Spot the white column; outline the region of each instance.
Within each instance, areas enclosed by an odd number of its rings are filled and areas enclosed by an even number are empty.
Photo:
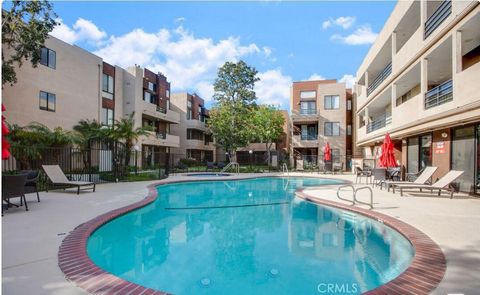
[[[367,90],[369,85],[369,81],[368,79],[369,73],[367,70],[365,73],[365,90]]]
[[[427,1],[425,0],[421,0],[420,3],[420,22],[421,22],[420,26],[422,31],[422,35],[424,35],[425,29],[425,23],[427,19]]]
[[[422,111],[424,108],[424,104],[425,94],[427,93],[428,89],[428,59],[425,58],[421,60],[421,83],[420,87],[421,91],[421,98],[423,98],[419,100],[419,106]]]
[[[397,39],[396,41],[397,37],[397,33],[394,31],[391,36],[392,40],[391,44],[392,48],[391,49],[392,59],[393,61],[393,57],[397,54],[396,53],[397,44],[396,46]]]
[[[393,110],[396,106],[397,90],[397,85],[396,83],[392,83],[391,94],[391,106],[392,112],[393,114]]]
[[[457,73],[461,72],[462,70],[462,32],[460,31],[454,31],[452,35],[452,78]]]

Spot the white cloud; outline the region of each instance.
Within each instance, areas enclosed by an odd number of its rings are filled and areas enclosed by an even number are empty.
[[[345,36],[341,36],[343,35],[336,34],[331,37],[331,40],[336,40],[348,45],[359,45],[370,44],[374,42],[378,34],[373,32],[372,31],[371,27],[367,25],[364,25],[355,30],[352,34]]]
[[[323,76],[316,73],[315,73],[311,75],[307,80],[312,81],[319,80],[323,80],[327,79]]]
[[[355,78],[354,76],[349,74],[345,74],[342,78],[339,79],[339,82],[344,83],[346,83],[346,88],[352,88],[355,82]]]
[[[175,19],[174,22],[177,23],[182,23],[186,21],[186,18],[184,17],[179,17]]]
[[[173,91],[192,89],[197,90],[205,95],[211,92],[207,86],[215,78],[218,67],[227,61],[235,61],[247,55],[263,53],[258,46],[252,43],[245,45],[241,44],[240,39],[236,37],[230,37],[216,42],[209,38],[197,38],[181,26],[172,31],[163,29],[156,33],[150,33],[137,29],[119,37],[112,36],[104,46],[95,52],[109,62],[123,67],[136,64],[165,74],[172,83]],[[211,97],[204,97],[208,100]]]
[[[80,42],[96,43],[102,40],[107,37],[106,32],[99,29],[92,21],[86,20],[82,18],[78,18],[71,28],[64,23],[62,19],[57,19],[58,24],[53,30],[50,34],[55,37],[60,39],[68,43],[72,44]]]
[[[330,19],[323,22],[322,24],[322,28],[325,29],[332,27],[334,25],[342,27],[343,29],[347,29],[351,27],[354,23],[356,19],[355,17],[349,16],[342,16],[335,19],[331,18]]]
[[[289,76],[283,74],[280,69],[275,69],[259,73],[258,76],[261,80],[256,83],[255,88],[256,94],[258,98],[258,102],[261,104],[268,104],[278,106],[285,109],[288,109],[290,97],[290,87],[292,83],[292,78]]]

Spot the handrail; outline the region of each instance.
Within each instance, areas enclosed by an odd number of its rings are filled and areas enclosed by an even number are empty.
[[[446,0],[441,3],[434,13],[429,17],[425,23],[424,39],[425,39],[433,33],[438,26],[451,14],[452,10],[452,4],[450,0]]]
[[[373,209],[373,193],[372,189],[368,186],[365,186],[355,189],[354,199],[356,203],[357,203],[370,206],[370,209]],[[358,191],[363,190],[365,189],[368,189],[370,192],[370,203],[365,203],[367,202],[360,201],[357,199],[357,195]]]
[[[343,185],[338,187],[337,192],[337,198],[345,201],[350,202],[354,205],[358,203],[359,204],[367,205],[371,208],[369,209],[373,209],[373,193],[372,189],[368,186],[365,186],[356,188],[352,185],[348,184],[350,185]],[[370,191],[370,203],[364,202],[357,199],[357,195],[358,191],[366,189]],[[340,191],[344,188],[351,188],[352,190],[353,195],[353,199],[351,200],[344,198],[343,199],[340,195]]]
[[[235,172],[236,170],[236,174],[239,174],[240,166],[237,162],[231,162],[225,166],[221,171],[222,172],[226,172],[228,169],[232,168],[236,169],[235,168],[237,169],[233,171]]]
[[[453,83],[451,79],[450,79],[435,87],[428,91],[425,95],[425,109],[428,109],[442,104],[451,101],[453,98]]]
[[[289,176],[289,171],[287,166],[286,163],[283,163],[282,168],[282,173],[285,173],[286,170],[287,173],[288,178]]]
[[[385,66],[385,67],[372,82],[372,83],[368,85],[367,92],[367,96],[369,96],[385,79],[391,74],[392,70],[392,64],[390,61],[390,63]]]
[[[367,124],[367,133],[369,133],[384,127],[392,122],[392,118],[391,115],[388,115],[385,113],[373,120]]]

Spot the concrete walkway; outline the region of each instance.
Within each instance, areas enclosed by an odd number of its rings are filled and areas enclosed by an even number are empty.
[[[30,212],[25,212],[23,208],[10,208],[2,219],[2,294],[84,294],[84,292],[66,280],[57,265],[57,251],[63,237],[78,225],[110,210],[141,200],[147,193],[146,186],[153,182],[135,182],[133,183],[113,183],[98,185],[96,193],[84,192],[78,196],[72,192],[57,191],[41,194],[41,202],[37,203],[34,194],[28,195]],[[447,270],[445,278],[434,294],[460,293],[469,294],[477,294],[480,289],[480,232],[477,228],[480,224],[480,199],[470,198],[463,196],[455,199],[432,197],[418,194],[404,197],[374,189],[374,210],[399,218],[423,231],[439,244],[447,257]],[[310,189],[305,192],[315,197],[338,201],[335,186]],[[354,180],[352,175],[336,175],[332,177],[350,180]],[[172,179],[196,179],[191,177],[173,176]],[[359,198],[366,200],[366,196],[364,191]],[[260,175],[241,175],[255,178]],[[230,179],[237,177],[226,177]]]

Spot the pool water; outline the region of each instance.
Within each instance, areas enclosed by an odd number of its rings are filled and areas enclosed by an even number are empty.
[[[393,279],[406,269],[414,254],[411,244],[396,231],[380,223],[353,213],[313,204],[295,197],[294,192],[297,188],[339,183],[339,181],[314,178],[260,178],[247,180],[209,181],[180,183],[158,186],[159,197],[154,203],[115,219],[99,228],[88,240],[87,251],[93,262],[103,269],[129,281],[151,288],[177,294],[358,294],[375,288]]]

